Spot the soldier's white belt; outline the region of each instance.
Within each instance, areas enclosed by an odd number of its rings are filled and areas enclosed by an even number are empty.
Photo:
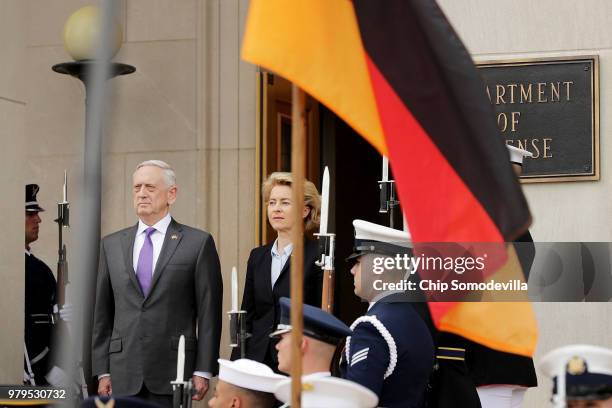
[[[33,323],[36,324],[49,324],[53,325],[55,323],[54,316],[51,314],[30,314],[31,318],[33,319]]]
[[[47,355],[49,351],[49,347],[45,347],[42,352],[30,360],[30,362],[33,366],[35,364]]]

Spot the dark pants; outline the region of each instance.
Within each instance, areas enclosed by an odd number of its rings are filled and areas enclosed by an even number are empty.
[[[141,390],[134,396],[140,399],[156,404],[162,407],[173,408],[173,396],[170,394],[155,394],[150,392],[143,382]]]
[[[468,408],[481,408],[480,401],[474,384],[468,373],[464,361],[446,360],[438,360],[437,367],[432,376],[431,385],[432,389],[429,396],[429,402],[428,407],[435,408],[453,408],[457,407]]]

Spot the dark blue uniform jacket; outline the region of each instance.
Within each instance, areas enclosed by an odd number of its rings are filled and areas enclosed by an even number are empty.
[[[434,362],[434,347],[430,332],[423,320],[416,312],[412,304],[393,297],[393,294],[375,303],[364,317],[359,318],[353,325],[354,334],[347,342],[347,346],[342,357],[341,368],[344,378],[358,383],[370,389],[378,395],[380,407],[424,407],[426,389]]]

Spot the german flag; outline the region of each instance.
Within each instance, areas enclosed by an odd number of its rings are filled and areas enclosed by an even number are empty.
[[[300,87],[331,109],[374,146],[380,153],[389,157],[399,196],[415,244],[438,242],[476,243],[499,243],[504,256],[497,256],[492,268],[518,264],[516,257],[505,244],[525,232],[532,221],[525,199],[513,173],[481,80],[468,52],[435,2],[430,0],[251,0],[242,52],[242,58],[276,72]],[[430,303],[432,316],[439,329],[451,331],[495,349],[525,355],[534,353],[536,337],[535,320],[529,303],[523,306],[521,322],[511,323],[501,331],[495,328],[501,319],[516,320],[517,303],[507,309],[493,303],[487,310],[488,316],[482,316],[483,304]]]

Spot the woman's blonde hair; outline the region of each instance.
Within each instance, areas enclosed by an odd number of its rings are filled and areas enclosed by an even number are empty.
[[[305,220],[305,231],[310,232],[315,230],[318,228],[320,221],[320,214],[321,198],[316,187],[312,182],[305,179],[304,182],[304,204],[309,207],[310,211]],[[262,186],[262,192],[264,203],[268,203],[272,189],[276,186],[282,185],[291,187],[293,182],[292,174],[288,172],[274,172],[265,180]]]

